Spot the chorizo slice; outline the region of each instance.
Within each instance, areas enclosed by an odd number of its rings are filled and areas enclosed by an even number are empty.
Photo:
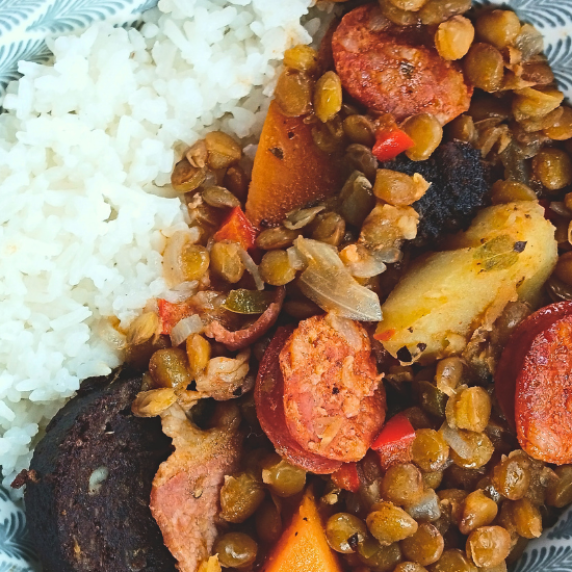
[[[332,45],[335,66],[344,87],[350,95],[369,108],[382,113],[390,113],[399,121],[416,114],[425,112],[434,114],[443,125],[469,109],[472,88],[465,83],[463,74],[458,64],[444,60],[435,49],[430,35],[426,27],[403,27],[394,25],[383,16],[377,4],[368,3],[353,10],[345,15],[333,36]]]
[[[516,431],[515,410],[515,402],[517,378],[522,370],[524,361],[535,337],[561,317],[572,314],[572,302],[560,302],[548,306],[539,310],[521,322],[511,336],[502,354],[494,376],[495,384],[495,392],[502,411],[509,425]]]
[[[292,334],[280,353],[280,365],[284,379],[284,407],[288,429],[295,440],[308,451],[336,461],[353,462],[362,459],[383,425],[386,409],[385,392],[372,355],[370,341],[366,330],[357,322],[330,314],[313,317],[301,322]]]
[[[572,379],[570,375],[572,368],[572,302],[561,302],[542,309],[528,318],[517,328],[504,351],[495,376],[495,385],[501,406],[510,419],[512,404],[517,435],[521,447],[533,458],[556,464],[567,464],[572,462]]]
[[[275,323],[279,315],[285,295],[285,287],[280,287],[275,290],[275,295],[274,300],[259,318],[249,326],[243,329],[234,332],[230,331],[220,322],[216,320],[207,325],[205,335],[210,338],[214,338],[218,342],[223,343],[229,350],[234,351],[243,349],[249,346],[267,332]]]
[[[291,463],[317,474],[327,474],[332,473],[340,467],[341,463],[327,459],[307,451],[294,440],[288,429],[284,412],[284,382],[279,362],[279,355],[285,343],[291,337],[293,327],[283,327],[278,329],[264,355],[260,365],[254,393],[257,414],[261,427],[273,444],[276,450],[280,455]]]

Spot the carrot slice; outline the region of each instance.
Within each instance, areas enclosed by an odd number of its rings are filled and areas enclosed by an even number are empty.
[[[289,526],[284,532],[262,569],[262,572],[341,572],[341,568],[336,555],[330,548],[327,542],[323,524],[320,518],[312,492],[308,490],[305,494],[298,509]]]
[[[312,127],[304,123],[302,118],[285,117],[280,111],[276,102],[271,102],[262,132],[253,167],[252,178],[246,205],[247,215],[255,226],[278,225],[289,211],[339,191],[343,182],[339,157],[320,151],[314,143],[312,136]]]

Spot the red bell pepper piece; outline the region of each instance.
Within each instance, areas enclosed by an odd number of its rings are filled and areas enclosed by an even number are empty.
[[[373,443],[371,448],[378,453],[381,466],[385,470],[394,463],[406,463],[411,461],[411,447],[415,437],[415,430],[406,416],[399,414],[389,420]]]
[[[195,310],[186,302],[175,304],[169,302],[163,299],[157,299],[158,309],[158,313],[161,325],[160,333],[162,334],[169,335],[176,324],[182,319],[195,313]]]
[[[331,475],[332,480],[335,485],[341,489],[357,493],[360,486],[360,476],[358,470],[357,463],[353,462],[351,463],[345,463]]]
[[[252,249],[255,245],[255,240],[257,235],[257,231],[252,225],[240,207],[234,207],[231,212],[223,223],[220,229],[214,234],[214,241],[230,240],[239,243],[246,250]]]
[[[372,150],[373,154],[379,161],[384,162],[393,159],[403,152],[415,145],[414,141],[403,131],[396,127],[386,129],[380,129],[376,134],[376,141]]]

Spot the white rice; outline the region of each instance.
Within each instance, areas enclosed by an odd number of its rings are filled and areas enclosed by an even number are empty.
[[[9,85],[3,104],[6,113],[0,115],[0,458],[5,486],[30,462],[32,448],[44,426],[86,377],[106,374],[120,362],[117,353],[96,334],[103,317],[116,316],[126,325],[149,300],[165,290],[160,268],[164,238],[185,224],[179,201],[168,187],[177,147],[193,143],[202,132],[217,126],[240,137],[256,134],[264,116],[265,95],[270,95],[284,49],[294,44],[311,40],[317,21],[302,26],[299,19],[306,14],[312,0],[161,0],[159,8],[146,13],[141,31],[98,25],[79,35],[61,37],[50,44],[55,57],[53,66],[21,63],[22,79]]]

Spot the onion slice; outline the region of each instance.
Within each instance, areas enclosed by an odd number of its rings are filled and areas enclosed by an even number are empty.
[[[176,347],[183,343],[191,335],[201,333],[204,329],[204,325],[199,315],[196,314],[189,316],[182,319],[174,326],[170,334],[171,341],[173,346]]]
[[[250,255],[242,248],[239,249],[239,255],[246,269],[252,276],[255,282],[256,286],[258,290],[264,290],[264,283],[260,275],[258,267]]]
[[[184,302],[196,293],[199,285],[199,281],[193,280],[195,281],[186,281],[179,284],[173,288],[164,292],[160,297],[170,303],[177,304]]]
[[[296,248],[305,259],[308,265],[300,277],[299,284],[302,291],[306,296],[327,312],[332,312],[349,319],[361,321],[381,321],[382,315],[379,299],[376,293],[360,285],[352,276],[339,257],[337,250],[330,245],[314,240],[304,238],[300,236],[295,241]]]

